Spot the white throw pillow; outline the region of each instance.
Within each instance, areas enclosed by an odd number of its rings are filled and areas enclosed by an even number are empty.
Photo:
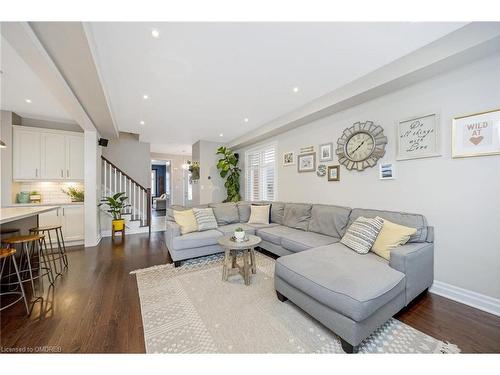
[[[378,217],[374,218],[358,217],[349,227],[340,242],[360,254],[367,254],[371,248],[383,226],[383,219]]]
[[[213,212],[213,208],[193,208],[193,210],[196,220],[198,228],[198,231],[202,231],[211,229],[215,229],[218,227],[216,219]]]
[[[250,217],[248,223],[251,224],[269,224],[269,217],[270,205],[252,205],[250,206],[251,210]]]

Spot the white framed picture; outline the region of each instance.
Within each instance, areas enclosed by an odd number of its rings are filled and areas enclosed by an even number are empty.
[[[440,124],[438,115],[434,113],[426,115],[407,119],[399,121],[396,125],[396,145],[397,151],[396,160],[405,160],[441,156],[440,151],[440,145],[439,132]]]
[[[452,157],[455,158],[480,156],[495,155],[500,155],[500,109],[488,111],[454,118],[452,122]]]
[[[292,151],[288,152],[283,153],[283,166],[290,166],[295,164],[294,159],[294,152]]]
[[[319,145],[319,160],[320,162],[324,162],[333,160],[333,143],[328,143],[324,144]]]
[[[314,153],[307,153],[298,155],[297,159],[298,167],[298,171],[299,173],[306,172],[314,172],[316,169],[316,153],[312,152]]]
[[[390,162],[386,162],[384,163],[380,163],[379,166],[379,177],[382,181],[383,180],[395,179],[395,168],[394,163]]]

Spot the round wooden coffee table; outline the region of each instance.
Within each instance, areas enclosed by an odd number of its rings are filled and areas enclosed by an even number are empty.
[[[222,281],[227,281],[230,274],[239,273],[243,278],[246,285],[250,285],[250,280],[251,274],[256,274],[255,253],[255,247],[259,245],[262,239],[254,235],[247,235],[247,241],[238,242],[231,240],[232,235],[226,235],[218,239],[219,245],[223,248],[225,252],[222,276]],[[237,253],[242,251],[243,265],[239,265],[237,262]]]

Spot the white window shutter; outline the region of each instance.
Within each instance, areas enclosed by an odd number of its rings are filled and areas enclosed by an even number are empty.
[[[277,195],[276,150],[276,144],[272,143],[246,152],[245,168],[246,182],[246,199],[250,201],[260,201],[258,200],[274,201]]]

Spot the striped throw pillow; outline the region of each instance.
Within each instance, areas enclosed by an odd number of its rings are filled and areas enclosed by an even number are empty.
[[[213,208],[193,208],[193,210],[196,220],[198,227],[198,231],[202,231],[211,229],[215,229],[218,227],[216,219],[213,212]]]
[[[360,254],[367,254],[370,250],[383,226],[383,219],[378,217],[374,218],[358,217],[351,225],[341,240],[341,243]]]

